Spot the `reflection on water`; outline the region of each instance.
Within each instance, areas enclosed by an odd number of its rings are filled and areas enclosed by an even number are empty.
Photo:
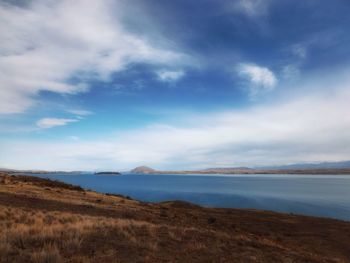
[[[198,175],[144,175],[126,174],[119,176],[108,176],[88,174],[71,175],[67,174],[42,174],[37,176],[57,179],[69,183],[79,185],[85,188],[101,192],[116,193],[130,196],[136,199],[155,202],[169,200],[183,200],[206,206],[240,208],[251,208],[328,217],[350,220],[350,176],[342,175],[235,175],[231,176],[223,175],[212,175],[208,176]]]

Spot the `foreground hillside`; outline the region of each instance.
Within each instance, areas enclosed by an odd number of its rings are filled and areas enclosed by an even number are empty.
[[[204,208],[182,202],[170,202],[155,204],[139,202],[123,196],[102,194],[85,190],[79,187],[53,181],[26,176],[11,176],[5,173],[0,173],[0,262],[175,262],[350,262],[350,222],[251,210]]]

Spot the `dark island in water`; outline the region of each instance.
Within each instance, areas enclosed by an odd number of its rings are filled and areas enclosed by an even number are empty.
[[[121,175],[121,173],[120,172],[108,171],[104,171],[100,172],[96,172],[93,174],[98,175]]]
[[[206,208],[182,201],[171,201],[159,203],[140,202],[120,195],[99,193],[61,182],[31,176],[15,175],[0,171],[0,262],[97,262],[101,263],[114,262],[264,262],[350,262],[350,222],[330,219],[247,209]]]

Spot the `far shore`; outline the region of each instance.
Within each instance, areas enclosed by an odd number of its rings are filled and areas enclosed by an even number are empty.
[[[317,175],[350,175],[350,168],[340,169],[279,169],[262,169],[244,168],[246,167],[240,168],[212,168],[200,170],[156,170],[145,166],[141,166],[134,169],[130,171],[131,173],[142,174],[229,174],[289,174],[294,174]]]
[[[0,170],[0,171],[13,174],[21,173],[28,174],[70,174],[74,175],[78,174],[91,173],[97,175],[106,175],[117,176],[125,174],[165,174],[174,175],[209,174],[217,174],[224,175],[241,174],[246,175],[261,174],[259,175],[267,174],[280,174],[309,175],[350,175],[350,168],[338,169],[264,169],[242,168],[214,168],[199,170],[157,170],[147,167],[138,167],[130,171],[121,172],[111,171],[94,172],[80,171],[57,171],[35,170],[10,170],[12,169]]]

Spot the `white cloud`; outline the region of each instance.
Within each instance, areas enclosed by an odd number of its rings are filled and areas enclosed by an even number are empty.
[[[183,77],[185,74],[183,70],[172,70],[174,71],[168,70],[161,70],[156,72],[157,75],[159,80],[167,82],[171,82],[176,81]]]
[[[52,128],[58,126],[63,126],[69,123],[76,122],[79,120],[75,119],[57,118],[42,118],[36,122],[36,125],[40,128],[45,129]]]
[[[248,85],[249,91],[251,96],[255,96],[259,93],[273,90],[277,84],[278,81],[274,73],[270,70],[268,68],[259,66],[254,64],[242,63],[236,69],[237,73],[242,77],[248,80],[250,85]]]
[[[58,93],[73,94],[86,91],[88,87],[87,82],[90,78],[97,78],[107,80],[112,72],[120,71],[128,64],[134,62],[145,62],[163,65],[183,63],[186,56],[180,53],[156,45],[148,40],[126,31],[121,22],[120,18],[123,11],[119,1],[102,0],[98,1],[81,0],[73,1],[66,0],[58,1],[34,0],[22,7],[0,2],[0,33],[1,37],[0,46],[0,113],[15,113],[22,112],[34,104],[39,92],[44,90]],[[69,81],[73,76],[78,77],[78,84]]]
[[[350,128],[350,109],[348,105],[350,98],[350,81],[342,80],[341,86],[333,82],[332,97],[328,91],[306,95],[286,101],[279,101],[274,104],[239,110],[216,113],[208,115],[192,115],[185,118],[181,121],[182,125],[166,124],[155,124],[148,127],[111,135],[99,140],[87,140],[82,138],[78,141],[67,140],[46,142],[38,141],[5,141],[0,143],[6,148],[6,154],[0,154],[0,166],[18,168],[57,169],[128,169],[141,164],[145,164],[165,169],[169,168],[186,169],[215,166],[268,165],[301,162],[336,161],[350,159],[350,140],[348,132]],[[321,81],[313,85],[322,88],[330,83]]]

